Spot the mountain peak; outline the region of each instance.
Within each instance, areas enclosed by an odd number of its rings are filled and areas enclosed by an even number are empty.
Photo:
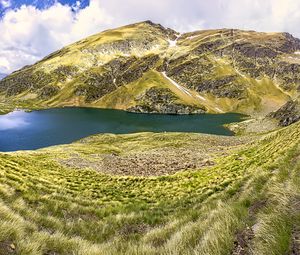
[[[175,38],[174,35],[179,34],[178,32],[170,28],[166,27],[165,27],[159,23],[156,23],[150,20],[146,20],[144,21],[143,21],[133,24],[133,26],[138,25],[145,25],[153,28],[156,29],[161,32],[165,33],[168,37]]]
[[[151,20],[147,20],[140,22],[143,23],[148,24],[153,26],[160,25],[160,24],[152,22]]]

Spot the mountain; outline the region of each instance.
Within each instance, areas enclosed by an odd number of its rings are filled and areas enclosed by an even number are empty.
[[[65,106],[81,106],[120,109],[136,112],[163,113],[176,113],[180,114],[210,112],[210,113],[233,112],[243,113],[253,116],[264,116],[277,110],[288,102],[298,97],[300,88],[300,40],[287,33],[266,33],[233,29],[205,30],[182,34],[149,21],[145,21],[96,34],[55,52],[33,65],[22,68],[0,81],[0,100],[5,101],[7,105],[29,108],[43,108]]]
[[[299,40],[286,33],[263,33],[230,29],[210,30],[181,34],[151,22],[143,22],[112,30],[108,30],[66,47],[50,55],[32,66],[27,66],[0,81],[0,113],[21,107],[31,109],[64,106],[84,106],[123,109],[134,112],[184,113],[219,112],[235,111],[252,115],[252,119],[241,122],[251,130],[256,119],[260,133],[254,135],[224,136],[190,133],[169,133],[97,134],[69,144],[59,145],[34,151],[19,151],[0,154],[0,254],[108,254],[112,255],[195,254],[257,254],[261,255],[278,254],[300,254],[300,161],[300,116]],[[282,127],[270,132],[265,124],[269,117],[276,119]],[[239,130],[245,127],[235,124]]]

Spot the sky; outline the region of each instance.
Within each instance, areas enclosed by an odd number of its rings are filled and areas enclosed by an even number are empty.
[[[300,38],[300,0],[89,0],[0,0],[0,73],[8,74],[26,65],[34,63],[50,53],[87,36],[107,29],[145,20],[150,20],[181,32],[185,32],[203,29],[220,28],[235,28],[271,32],[288,32]]]

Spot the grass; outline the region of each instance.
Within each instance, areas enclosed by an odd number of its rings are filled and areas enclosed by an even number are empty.
[[[293,238],[292,232],[299,222],[299,211],[295,203],[299,197],[299,164],[297,159],[299,152],[300,124],[295,124],[290,127],[261,136],[256,137],[247,143],[233,146],[225,156],[217,155],[215,166],[205,167],[198,170],[188,170],[169,175],[152,177],[109,175],[88,168],[82,169],[67,167],[59,163],[56,159],[67,158],[71,152],[79,157],[89,158],[95,153],[105,154],[112,153],[122,154],[129,150],[138,153],[156,148],[168,150],[190,146],[203,141],[202,146],[209,144],[209,138],[200,135],[187,137],[176,134],[152,134],[112,136],[95,136],[70,145],[59,146],[31,152],[0,153],[0,254],[33,254],[231,254],[236,248],[236,240],[238,232],[248,227],[256,226],[256,232],[248,246],[256,254],[283,254],[290,251]],[[251,209],[256,202],[266,199],[267,205],[253,214]],[[211,144],[215,143],[214,139],[224,139],[212,136]]]
[[[7,153],[0,153],[0,254],[82,254],[86,255],[99,254],[149,254],[180,255],[199,254],[207,255],[240,254],[244,252],[257,255],[272,254],[290,254],[299,249],[300,201],[299,155],[300,123],[279,130],[258,135],[229,138],[191,134],[168,133],[164,134],[102,135],[93,136],[71,144],[34,151]],[[221,77],[226,74],[238,74],[238,81],[248,92],[247,98],[241,100],[226,98],[218,98],[208,93],[197,94],[191,90],[192,97],[179,90],[156,70],[149,71],[139,80],[121,87],[90,105],[85,105],[83,97],[74,97],[73,91],[77,81],[61,84],[63,88],[60,93],[46,102],[36,99],[34,94],[25,92],[12,99],[1,96],[0,115],[9,112],[16,108],[31,109],[71,105],[79,105],[125,109],[135,104],[139,96],[152,86],[169,88],[179,97],[179,101],[190,105],[201,103],[211,112],[224,111],[265,114],[279,107],[291,96],[269,79],[256,80],[239,73],[227,59],[208,54],[209,61],[213,63],[215,68],[211,78]],[[157,37],[155,31],[145,23],[107,31],[67,47],[64,58],[57,56],[47,61],[41,61],[36,66],[48,72],[63,64],[75,64],[83,72],[97,63],[102,64],[127,53],[112,48],[109,53],[94,55],[93,51],[101,50],[101,45],[126,39],[133,39],[140,43],[145,38],[152,38],[154,46],[147,50],[134,50],[129,54],[141,56],[151,53],[176,56],[188,53],[201,42],[215,38],[218,31],[203,31],[196,38],[179,40],[177,53],[174,49],[166,51],[167,43],[162,34]],[[142,157],[154,152],[163,154],[170,165],[168,154],[182,156],[183,151],[212,160],[214,164],[191,169],[187,166],[176,173],[167,170],[160,174],[128,175],[117,172],[106,173],[94,168],[95,164],[100,164],[105,156],[126,157],[134,155]],[[250,32],[241,32],[257,42],[272,34],[257,34]],[[206,98],[195,102],[198,94]],[[87,163],[85,167],[78,167],[78,162]],[[80,52],[84,48],[91,52]],[[182,158],[188,162],[191,158]],[[78,160],[66,165],[74,159]]]
[[[299,226],[299,190],[300,185],[299,172],[300,166],[298,161],[299,155],[299,145],[296,145],[289,153],[283,164],[280,164],[275,175],[271,179],[269,188],[266,195],[270,200],[270,204],[260,215],[259,227],[255,236],[253,249],[255,254],[285,254],[287,250],[291,252],[293,230],[298,231],[300,230],[295,227]],[[299,240],[296,240],[296,244],[299,252]]]
[[[111,30],[107,30],[91,36],[72,44],[64,48],[67,52],[62,59],[60,55],[39,63],[39,67],[47,71],[53,70],[57,67],[63,65],[76,65],[83,72],[95,66],[95,61],[97,64],[102,63],[106,63],[119,56],[126,56],[126,54],[141,56],[147,55],[150,53],[161,53],[166,48],[168,44],[163,33],[157,29],[146,23],[142,22]],[[134,48],[122,50],[122,47],[113,46],[113,43],[121,42],[127,40],[135,41],[136,44]],[[142,44],[147,38],[151,43],[151,47],[148,49],[143,49]],[[105,45],[108,50],[103,50]]]
[[[165,87],[165,85],[158,73],[155,71],[149,71],[140,79],[136,81],[126,85],[120,87],[116,90],[110,94],[106,95],[96,102],[95,101],[95,105],[103,108],[122,109],[124,110],[136,105],[138,101],[138,98],[142,96],[146,91],[152,87],[156,87],[158,88]]]

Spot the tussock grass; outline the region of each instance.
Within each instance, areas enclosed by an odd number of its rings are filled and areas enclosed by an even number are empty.
[[[119,153],[126,149],[138,152],[136,145],[139,135],[119,136],[95,136],[70,145],[58,146],[33,152],[0,153],[0,247],[2,253],[8,252],[12,249],[17,254],[181,254],[230,254],[235,250],[237,233],[247,227],[254,228],[254,235],[249,242],[249,250],[255,254],[284,254],[290,251],[295,227],[299,222],[299,211],[296,206],[299,201],[299,165],[298,161],[300,132],[300,124],[295,124],[289,127],[259,137],[254,141],[237,147],[225,156],[217,156],[216,165],[194,171],[189,170],[166,176],[149,177],[119,176],[105,174],[89,169],[74,169],[58,163],[56,159],[60,157],[67,158],[68,153],[76,151],[88,158],[96,151],[106,153],[110,151],[109,145],[119,143]],[[146,142],[140,144],[144,150],[160,146],[164,149],[187,146],[178,134],[156,134],[146,133],[141,135]],[[254,212],[252,208],[257,202],[267,200],[266,206]],[[191,140],[201,143],[201,137],[189,135]]]

